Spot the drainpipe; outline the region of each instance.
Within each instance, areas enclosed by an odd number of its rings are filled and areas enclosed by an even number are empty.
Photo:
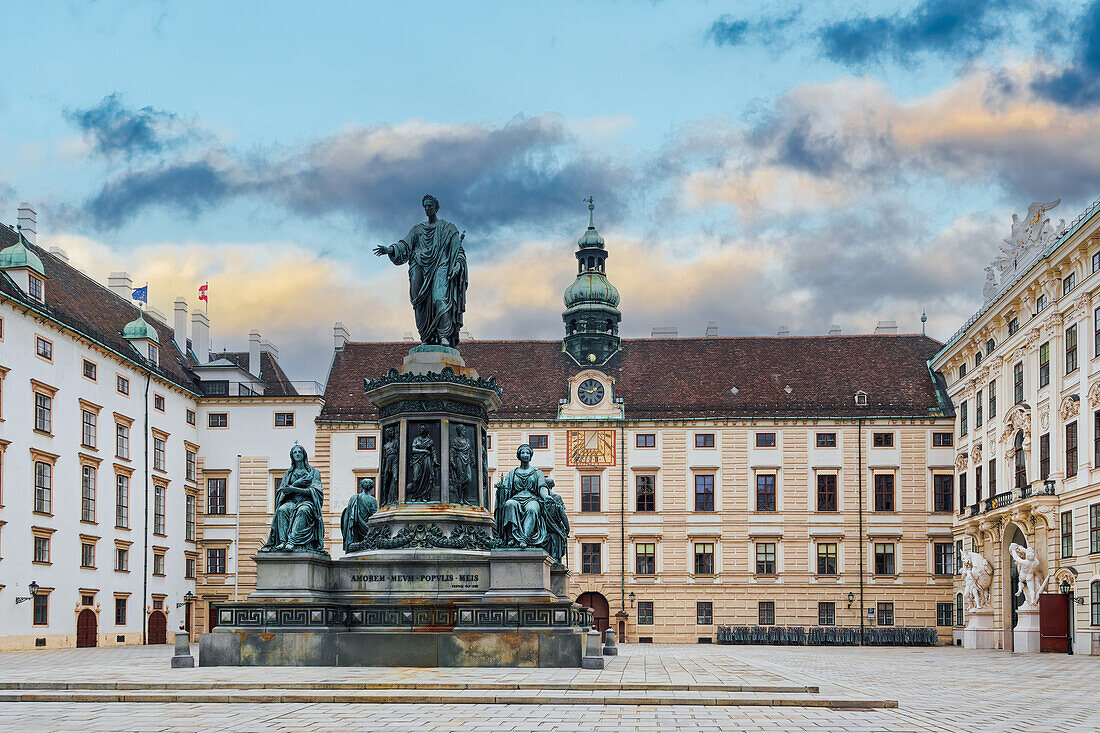
[[[142,644],[147,645],[148,609],[148,573],[149,551],[149,491],[150,487],[149,442],[150,429],[149,424],[149,393],[152,373],[147,370],[144,397],[144,523],[143,566],[143,591],[142,595],[143,607],[143,615]]]
[[[865,614],[864,591],[865,562],[864,553],[864,541],[863,518],[864,507],[863,490],[863,459],[862,450],[863,434],[862,430],[863,418],[859,418],[857,426],[858,430],[857,443],[857,463],[859,542],[859,587],[860,609],[859,613],[860,625],[860,645],[864,645],[864,620]]]
[[[625,404],[622,409],[622,419],[620,423],[620,597],[620,607],[624,622],[626,617],[625,572],[626,557],[625,552],[625,460],[626,456],[625,449]]]
[[[234,602],[239,601],[239,558],[241,553],[239,545],[240,531],[240,505],[241,483],[240,473],[241,469],[241,456],[239,453],[236,458],[236,518],[235,522],[234,557]]]

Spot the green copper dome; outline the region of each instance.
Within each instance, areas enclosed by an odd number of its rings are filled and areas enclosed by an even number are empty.
[[[44,267],[41,260],[34,252],[27,248],[25,239],[20,233],[18,242],[0,251],[0,269],[5,269],[21,267],[26,267],[45,277]]]
[[[576,279],[566,290],[564,294],[564,302],[567,308],[571,308],[581,303],[604,304],[614,307],[618,306],[620,299],[618,291],[606,278],[603,274],[595,272],[586,272],[579,275]]]
[[[123,337],[127,339],[147,339],[159,344],[159,339],[157,331],[140,314],[136,319],[125,325],[122,332]]]

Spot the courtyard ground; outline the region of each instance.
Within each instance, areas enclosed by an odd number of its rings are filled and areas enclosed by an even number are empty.
[[[968,651],[956,648],[880,648],[653,645],[621,645],[619,657],[607,657],[605,670],[338,668],[169,668],[170,646],[0,652],[0,731],[346,731],[731,731],[1100,731],[1100,657]]]

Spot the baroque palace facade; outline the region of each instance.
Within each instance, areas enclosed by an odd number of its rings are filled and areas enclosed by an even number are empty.
[[[1032,204],[1025,219],[1016,218],[1002,256],[988,268],[983,307],[950,340],[930,364],[945,376],[957,416],[955,465],[958,496],[955,534],[959,550],[981,552],[994,568],[991,598],[998,647],[1012,649],[1016,610],[1022,599],[1015,595],[1017,581],[1008,546],[1013,543],[1036,549],[1044,575],[1051,575],[1040,603],[1041,644],[1051,636],[1051,650],[1066,651],[1052,639],[1063,634],[1067,619],[1075,652],[1100,654],[1100,296],[1100,200],[1069,224],[1052,225],[1045,213],[1056,204]]]

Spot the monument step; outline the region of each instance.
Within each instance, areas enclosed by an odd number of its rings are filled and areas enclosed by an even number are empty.
[[[341,682],[335,681],[307,682],[237,682],[220,680],[201,682],[100,682],[90,681],[64,682],[42,681],[0,682],[0,690],[23,691],[181,691],[208,690],[214,687],[229,690],[252,690],[369,691],[410,689],[408,682],[388,681]],[[686,690],[724,693],[817,694],[821,689],[815,685],[796,685],[693,683],[687,685],[674,683],[622,682],[503,682],[460,683],[446,682],[416,682],[416,689],[447,691],[529,691],[550,690],[557,691],[630,692],[645,691],[664,692]]]
[[[852,709],[897,708],[897,701],[850,698],[824,698],[811,693],[723,693],[693,689],[669,691],[622,691],[606,693],[589,690],[568,690],[550,691],[543,689],[500,691],[472,689],[434,690],[411,688],[384,690],[336,690],[328,691],[263,688],[255,689],[227,690],[220,688],[203,690],[163,691],[20,690],[0,692],[0,702],[121,703],[247,704],[280,703],[464,704],[595,705],[658,705],[806,707],[822,707]]]

